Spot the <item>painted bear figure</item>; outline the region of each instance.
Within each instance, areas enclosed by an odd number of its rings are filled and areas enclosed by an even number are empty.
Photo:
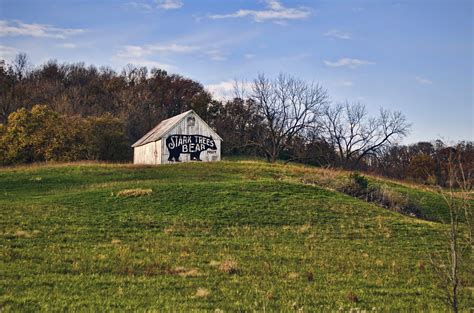
[[[169,152],[168,161],[173,161],[180,162],[179,158],[181,153],[189,153],[191,160],[201,161],[200,156],[201,152],[207,150],[216,150],[217,148],[212,136],[210,137],[199,135],[185,135],[178,134],[174,135],[170,135],[166,140],[166,146]]]

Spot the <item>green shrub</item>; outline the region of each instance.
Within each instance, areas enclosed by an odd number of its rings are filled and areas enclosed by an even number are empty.
[[[368,188],[369,181],[368,180],[365,176],[362,175],[357,172],[354,172],[350,174],[349,177],[360,189],[364,189],[364,190]]]
[[[367,178],[356,172],[352,172],[348,177],[348,178],[341,182],[341,184],[336,189],[342,192],[352,196],[366,199],[368,192],[368,187],[369,183]]]

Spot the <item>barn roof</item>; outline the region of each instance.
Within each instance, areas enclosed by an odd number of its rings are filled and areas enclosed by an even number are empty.
[[[141,146],[146,144],[152,142],[156,141],[162,138],[169,131],[180,121],[188,115],[193,113],[200,119],[210,128],[193,110],[190,110],[162,121],[156,126],[131,146],[134,147]],[[222,138],[216,133],[217,137],[222,140]]]

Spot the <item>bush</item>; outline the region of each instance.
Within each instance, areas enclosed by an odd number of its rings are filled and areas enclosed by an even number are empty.
[[[367,190],[369,182],[367,178],[360,174],[356,172],[350,173],[349,178],[361,189]]]
[[[347,182],[347,180],[337,189],[342,192],[355,197],[366,198],[368,193],[368,188],[369,182],[367,178],[356,172],[354,172],[349,175]]]
[[[0,164],[7,165],[12,164],[51,161],[101,160],[116,161],[128,160],[131,156],[131,150],[126,139],[123,122],[119,119],[108,114],[100,117],[93,117],[89,118],[62,116],[44,105],[36,105],[29,112],[24,107],[9,115],[7,125],[0,125]]]
[[[58,133],[61,127],[61,121],[58,114],[43,105],[36,105],[29,111],[22,108],[10,114],[8,118],[8,124],[2,134],[0,141],[1,150],[4,151],[1,163],[5,164],[20,163],[25,163],[48,160],[48,153],[52,146],[58,143]]]

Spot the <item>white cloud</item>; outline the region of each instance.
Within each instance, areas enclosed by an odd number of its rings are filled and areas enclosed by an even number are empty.
[[[171,44],[157,44],[141,46],[128,45],[123,47],[123,49],[118,52],[116,56],[123,58],[137,58],[156,53],[189,53],[194,51],[199,48],[194,46],[182,45],[173,43]]]
[[[0,20],[0,37],[7,36],[25,36],[38,37],[55,38],[64,39],[68,37],[82,33],[86,30],[82,29],[60,28],[45,24],[34,24],[24,23],[18,20],[12,21]]]
[[[120,67],[130,64],[138,66],[145,66],[149,68],[156,68],[163,69],[169,71],[176,68],[175,66],[144,57],[141,55],[133,55],[133,53],[128,55],[119,53],[110,59]]]
[[[162,45],[164,44],[157,44],[148,46],[151,51],[164,52],[169,53],[167,52],[178,53],[187,53],[192,52],[198,49],[196,46],[184,45],[172,43],[173,44]]]
[[[268,0],[266,1],[269,8],[273,10],[281,10],[285,8],[276,0]]]
[[[133,1],[126,3],[125,4],[125,5],[145,12],[149,13],[153,11],[154,10],[159,9],[168,10],[179,9],[183,6],[183,2],[180,0],[154,0],[152,1]]]
[[[249,53],[244,55],[245,59],[252,59],[256,57],[256,55],[255,54],[251,54]]]
[[[77,45],[73,43],[64,43],[62,44],[58,44],[57,46],[62,48],[69,49],[73,49],[77,47]]]
[[[228,80],[224,81],[214,84],[209,84],[204,87],[216,98],[222,100],[228,100],[233,99],[236,95],[236,80]],[[237,94],[251,90],[252,83],[250,82],[237,82]]]
[[[168,70],[168,71],[174,68],[174,66],[169,64],[147,59],[142,59],[138,58],[138,59],[131,58],[131,59],[124,60],[126,64],[129,64],[141,66],[145,66],[149,68],[157,68],[161,69]]]
[[[125,4],[125,5],[138,9],[140,9],[147,12],[152,11],[153,7],[149,4],[141,2],[136,2],[132,1]]]
[[[333,29],[334,30],[330,30],[323,35],[325,36],[334,38],[347,40],[352,38],[351,34],[347,32],[343,32],[339,30]]]
[[[150,54],[150,50],[146,49],[142,47],[138,46],[126,45],[128,46],[124,46],[124,48],[117,53],[117,57],[124,58],[135,58]]]
[[[178,58],[193,57],[201,59],[206,59],[214,61],[226,61],[230,55],[230,48],[249,38],[248,34],[238,34],[230,38],[226,33],[223,38],[214,32],[208,33],[203,33],[194,34],[191,36],[178,38],[173,41],[165,42],[149,42],[138,45],[130,45],[120,46],[115,52],[115,56],[122,59],[133,58],[149,58],[152,56],[159,56],[161,61],[164,58],[175,61]],[[253,57],[250,54],[248,58]]]
[[[205,54],[209,56],[211,60],[218,61],[223,61],[227,60],[227,56],[219,49],[212,49],[205,51]]]
[[[344,81],[340,82],[340,85],[345,87],[349,87],[353,86],[353,82],[351,81]]]
[[[231,97],[234,91],[234,81],[224,81],[219,83],[206,85],[205,88],[214,96],[218,98],[227,98]]]
[[[285,20],[293,20],[304,19],[310,16],[311,12],[309,9],[303,7],[293,8],[287,8],[282,5],[279,1],[273,0],[267,0],[266,9],[262,10],[253,10],[241,9],[233,13],[227,14],[219,14],[208,16],[212,19],[239,18],[248,17],[252,17],[257,22],[262,22],[266,21],[271,20],[281,23]]]
[[[8,46],[0,45],[0,59],[7,60],[5,61],[13,59],[14,57],[17,53],[18,52],[16,48]]]
[[[182,7],[183,6],[183,2],[179,0],[157,0],[156,2],[158,7],[165,10],[178,9]]]
[[[353,69],[358,67],[362,65],[371,65],[376,64],[373,62],[364,60],[348,58],[342,58],[334,62],[325,60],[324,62],[326,66],[333,67],[348,67]]]
[[[150,44],[142,46],[129,45],[121,47],[123,48],[117,52],[116,57],[124,60],[133,59],[141,59],[145,57],[154,55],[181,54],[187,54],[195,52],[202,56],[206,56],[213,61],[223,61],[227,60],[227,54],[219,48],[211,46],[202,46],[186,45],[174,43],[169,44]]]
[[[153,56],[158,54],[175,53],[188,53],[196,50],[198,47],[183,45],[173,43],[171,44],[155,44],[142,46],[130,45],[125,46],[120,50],[116,54],[113,60],[121,64],[131,64],[150,67],[156,67],[161,69],[170,70],[176,68],[172,64],[164,63],[153,60]]]
[[[416,78],[415,76],[416,81],[420,84],[425,85],[430,85],[434,83],[430,80],[422,77],[417,76]]]

